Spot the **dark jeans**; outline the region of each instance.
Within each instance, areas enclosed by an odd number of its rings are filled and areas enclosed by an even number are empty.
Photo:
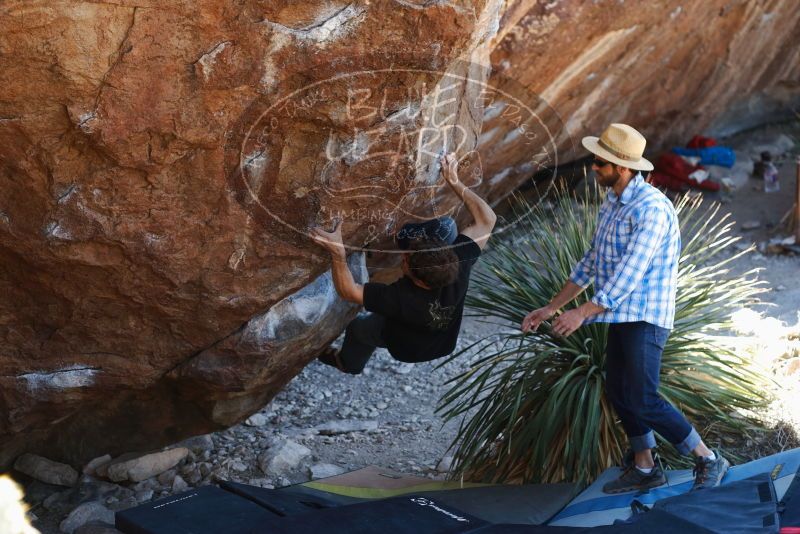
[[[346,372],[352,374],[360,374],[377,347],[387,347],[381,335],[386,320],[382,315],[367,312],[358,316],[347,326],[344,340],[339,355]]]
[[[700,436],[682,414],[662,398],[658,392],[662,352],[670,332],[666,329],[646,322],[614,323],[609,325],[606,353],[606,393],[620,419],[634,451],[638,452],[656,446],[653,430],[673,444],[682,454],[687,454],[701,442]]]

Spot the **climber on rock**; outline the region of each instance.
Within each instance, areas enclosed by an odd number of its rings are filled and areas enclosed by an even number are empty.
[[[448,154],[444,159],[441,171],[448,185],[463,201],[475,221],[458,234],[454,220],[448,217],[403,226],[396,236],[398,247],[409,251],[402,254],[403,277],[391,284],[374,283],[356,284],[348,266],[339,223],[331,233],[318,228],[314,232],[314,240],[331,253],[334,285],[341,298],[364,306],[366,312],[357,317],[348,325],[341,349],[328,348],[318,359],[349,374],[360,374],[377,347],[387,348],[392,357],[400,361],[414,363],[432,360],[450,354],[456,347],[471,270],[489,239],[497,217],[488,204],[459,181],[457,169],[458,163],[454,154]]]

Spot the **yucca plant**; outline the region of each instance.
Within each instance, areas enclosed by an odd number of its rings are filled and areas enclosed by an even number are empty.
[[[525,314],[550,302],[588,246],[594,230],[602,195],[590,194],[579,200],[562,190],[550,205],[519,202],[520,220],[512,236],[494,243],[492,251],[482,261],[483,267],[474,273],[467,302],[472,314],[508,326],[499,334],[490,336],[451,356],[452,360],[466,353],[479,355],[468,370],[449,381],[450,388],[441,400],[438,410],[446,420],[461,419],[460,427],[454,443],[454,474],[485,482],[524,482],[590,481],[609,466],[618,462],[628,444],[604,389],[604,367],[607,324],[586,324],[566,339],[553,333],[548,322],[535,333],[522,334],[518,328]],[[725,436],[741,439],[759,424],[751,414],[767,402],[767,376],[709,334],[728,327],[732,311],[754,303],[763,290],[753,271],[740,275],[731,274],[727,265],[746,250],[725,258],[718,254],[739,239],[729,234],[733,223],[719,212],[719,205],[704,204],[701,198],[682,197],[676,204],[683,241],[680,263],[675,324],[662,356],[661,394],[689,417],[710,445],[717,446]],[[659,449],[669,464],[680,465],[680,458],[671,446],[662,442]],[[592,297],[592,286],[572,304],[579,305]]]

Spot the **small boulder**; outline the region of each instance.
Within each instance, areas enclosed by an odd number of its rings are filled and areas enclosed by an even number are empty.
[[[135,497],[138,503],[142,503],[147,502],[153,499],[154,491],[151,489],[143,489],[135,493]]]
[[[158,475],[157,480],[162,486],[172,486],[172,485],[177,473],[175,469],[170,469]]]
[[[336,420],[318,425],[313,429],[322,435],[333,435],[354,432],[366,432],[373,431],[378,429],[378,422],[375,420],[352,420]]]
[[[179,475],[175,475],[172,485],[172,493],[179,493],[187,490],[189,487],[185,480]]]
[[[199,470],[200,469],[196,469],[191,472],[187,474],[185,479],[190,485],[195,486],[201,481],[203,477]]]
[[[306,447],[291,440],[281,440],[276,443],[266,451],[260,455],[258,460],[260,469],[266,474],[273,475],[285,475],[297,468],[304,459],[311,455],[311,451]]]
[[[14,465],[14,469],[31,477],[37,480],[50,484],[70,487],[76,485],[78,478],[78,473],[75,469],[68,465],[50,460],[33,454],[26,453],[17,458]]]
[[[313,464],[309,469],[309,473],[312,480],[333,477],[344,473],[347,470],[339,465],[324,463]]]
[[[71,512],[60,524],[60,530],[67,534],[72,534],[80,527],[92,521],[99,521],[110,524],[114,524],[114,513],[100,503],[95,501],[90,501],[80,505]]]
[[[263,415],[259,413],[255,413],[248,418],[245,422],[246,425],[254,427],[260,427],[264,426],[267,422],[267,418]]]
[[[445,455],[438,463],[435,468],[437,472],[444,473],[449,472],[452,466],[453,460],[453,455]]]
[[[82,470],[83,474],[93,476],[95,475],[98,468],[102,466],[111,462],[112,458],[108,453],[104,455],[93,459],[84,466]]]
[[[108,477],[113,481],[122,481],[129,480],[134,482],[138,482],[158,475],[174,467],[184,458],[188,455],[189,450],[183,446],[163,451],[143,455],[117,463],[116,459],[108,468]]]
[[[209,433],[204,435],[195,436],[185,440],[178,444],[179,447],[184,447],[196,454],[201,454],[205,451],[210,451],[214,449],[215,445],[211,435]]]

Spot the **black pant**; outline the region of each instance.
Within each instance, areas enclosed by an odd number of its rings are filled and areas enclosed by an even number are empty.
[[[345,371],[351,374],[360,374],[377,347],[386,347],[387,345],[381,336],[385,322],[385,318],[379,314],[367,312],[358,316],[347,326],[344,341],[339,355]]]

